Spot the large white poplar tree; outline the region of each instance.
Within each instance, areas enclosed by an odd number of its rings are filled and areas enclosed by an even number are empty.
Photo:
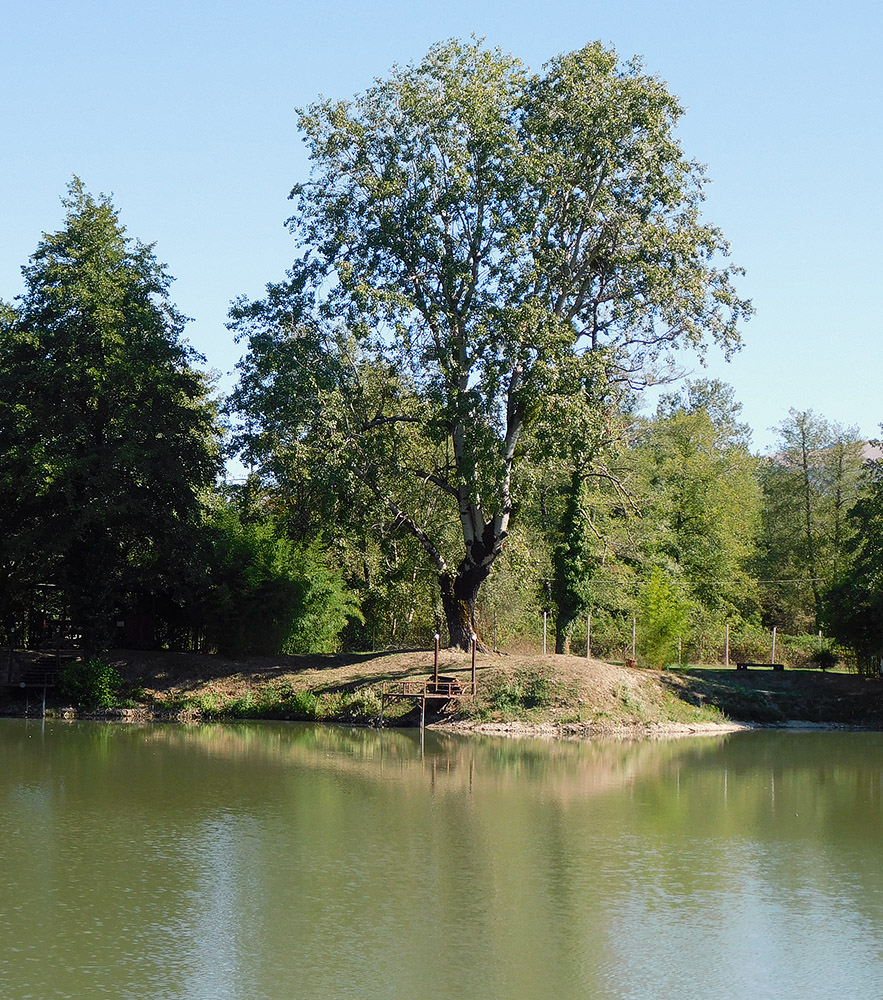
[[[239,442],[252,459],[276,473],[283,453],[313,447],[312,460],[344,470],[419,541],[437,574],[452,644],[468,646],[478,591],[506,542],[514,507],[513,474],[521,448],[598,418],[598,381],[627,380],[640,387],[668,349],[717,341],[728,351],[738,346],[737,325],[750,309],[735,291],[721,231],[700,219],[704,169],[684,156],[674,131],[683,109],[661,81],[597,42],[553,60],[539,73],[529,73],[516,59],[472,41],[436,44],[419,63],[397,68],[352,101],[321,101],[299,112],[312,163],[312,176],[292,191],[296,209],[289,223],[300,253],[285,282],[269,286],[265,301],[236,303],[230,325],[250,341],[234,403],[242,416]],[[445,501],[459,529],[455,536],[429,496],[434,491]]]

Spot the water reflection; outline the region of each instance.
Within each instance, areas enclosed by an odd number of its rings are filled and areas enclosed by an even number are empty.
[[[444,734],[365,730],[285,724],[177,727],[24,722],[0,722],[0,996],[22,997],[398,998],[430,991],[435,997],[708,997],[874,995],[883,967],[878,929],[883,915],[883,878],[876,858],[880,832],[883,741],[878,734],[770,732],[670,741],[568,743],[482,739]]]

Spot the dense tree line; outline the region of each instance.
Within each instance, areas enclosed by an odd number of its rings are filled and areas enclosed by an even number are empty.
[[[643,660],[663,665],[689,646],[688,656],[712,655],[725,624],[749,655],[766,629],[834,637],[867,666],[883,653],[880,469],[854,433],[809,411],[789,413],[773,456],[755,456],[732,389],[717,381],[677,382],[667,362],[672,347],[736,349],[751,305],[737,294],[723,234],[699,217],[704,171],[684,156],[674,132],[682,110],[658,79],[597,44],[558,58],[537,74],[480,44],[451,42],[348,102],[321,102],[300,112],[314,173],[293,191],[297,260],[261,301],[236,300],[229,327],[244,346],[237,387],[222,401],[183,336],[186,321],[170,300],[171,278],[150,247],[128,237],[111,202],[71,183],[63,228],[43,238],[24,270],[25,292],[0,308],[0,624],[7,643],[49,641],[48,622],[64,622],[89,650],[122,639],[235,654],[310,651],[424,643],[437,631],[453,645],[516,641],[551,621],[558,652],[585,641],[590,619],[598,653],[624,651],[634,619]],[[244,483],[224,482],[223,454],[240,456],[253,471]],[[651,416],[640,415],[643,387],[671,382]]]

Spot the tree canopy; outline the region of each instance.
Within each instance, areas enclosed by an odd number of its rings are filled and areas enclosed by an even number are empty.
[[[856,524],[847,515],[859,497],[862,483],[862,445],[856,427],[844,427],[810,411],[789,410],[789,417],[779,426],[779,448],[764,465],[761,479],[766,496],[758,570],[763,578],[785,581],[781,588],[775,582],[766,587],[764,604],[775,620],[796,630],[822,627],[825,592],[840,579],[848,561],[848,544]],[[807,607],[806,595],[811,595],[812,609]],[[793,584],[794,579],[806,581],[801,585]]]
[[[177,543],[199,515],[199,492],[213,482],[219,468],[219,444],[208,378],[195,366],[203,360],[181,337],[186,321],[169,299],[171,278],[150,247],[128,237],[109,198],[93,198],[75,177],[63,202],[67,214],[59,232],[44,235],[24,272],[25,292],[3,312],[0,328],[0,398],[4,416],[0,433],[0,488],[3,492],[4,552],[8,601],[22,582],[56,583],[67,595],[70,616],[92,646],[105,639],[136,565],[141,587],[148,575],[178,571],[186,549]]]
[[[849,514],[849,531],[845,545],[847,560],[842,563],[839,577],[827,596],[826,611],[827,622],[837,639],[855,652],[860,667],[870,673],[879,674],[883,669],[883,460],[866,462],[861,474],[859,495]]]
[[[294,187],[295,212],[288,222],[300,249],[286,281],[269,287],[266,300],[235,306],[231,326],[250,341],[235,402],[244,418],[239,442],[263,463],[273,459],[266,437],[267,423],[278,427],[278,387],[293,371],[314,390],[288,400],[286,448],[301,446],[319,425],[379,504],[418,539],[437,572],[453,643],[468,643],[476,594],[507,539],[513,507],[513,469],[529,428],[560,429],[596,418],[597,378],[646,384],[668,348],[718,342],[727,352],[738,345],[738,325],[750,308],[736,293],[723,235],[699,216],[705,173],[682,152],[674,131],[683,109],[660,80],[597,42],[556,59],[532,74],[514,58],[473,41],[436,44],[419,63],[397,68],[353,101],[321,101],[299,112],[313,167],[311,179]],[[440,491],[459,522],[459,542],[423,521],[425,488]],[[354,385],[392,362],[399,376],[394,391],[355,391]],[[317,412],[312,401],[335,397],[342,403]]]

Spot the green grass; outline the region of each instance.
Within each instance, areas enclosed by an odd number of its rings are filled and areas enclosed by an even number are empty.
[[[155,707],[161,711],[176,715],[194,715],[206,721],[261,719],[279,719],[309,721],[340,721],[370,724],[379,718],[381,707],[380,694],[370,686],[347,692],[331,692],[318,695],[309,690],[299,690],[287,685],[269,686],[257,692],[248,691],[238,696],[223,695],[212,692],[157,701]]]

